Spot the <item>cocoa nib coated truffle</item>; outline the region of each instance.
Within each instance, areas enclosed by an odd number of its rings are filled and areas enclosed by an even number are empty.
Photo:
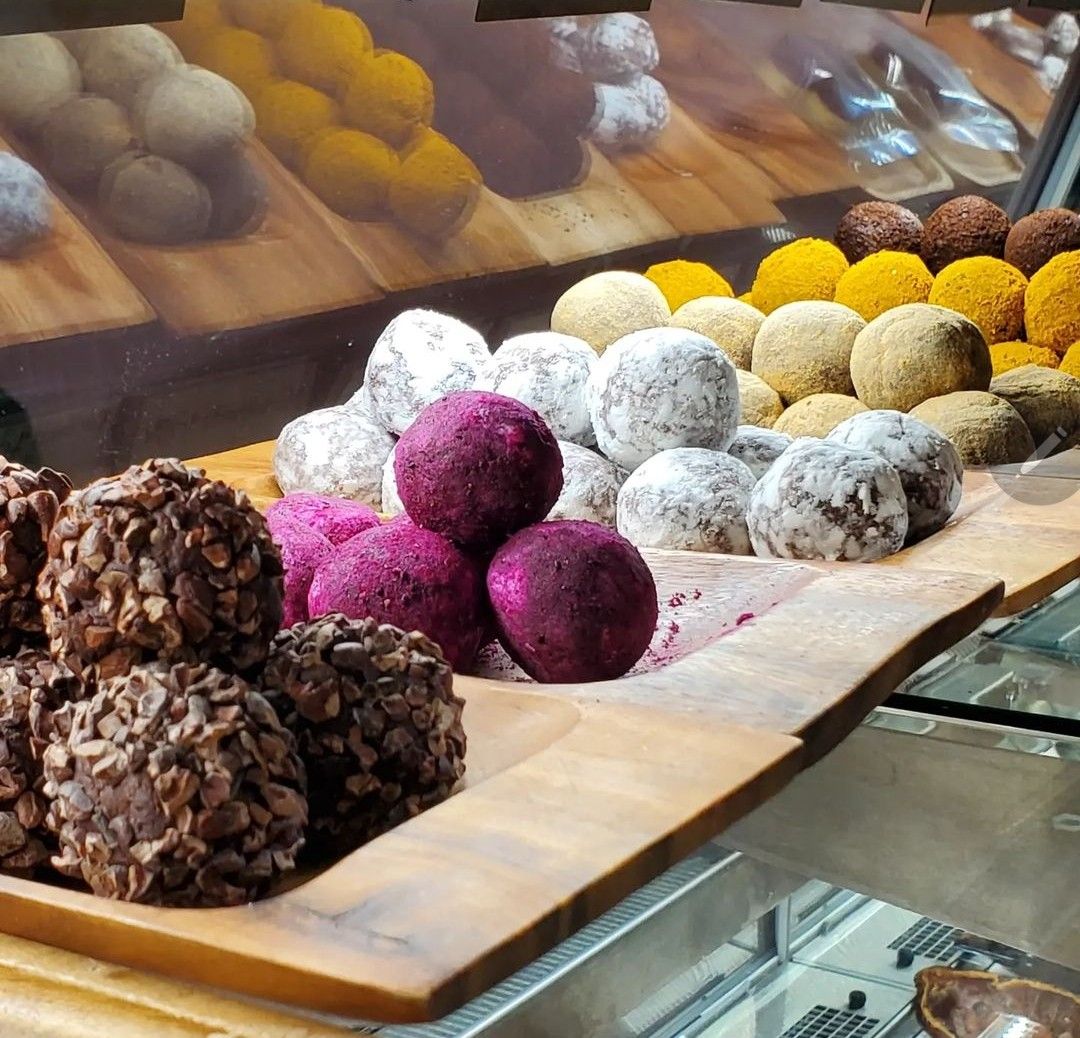
[[[982,255],[1002,258],[1011,226],[1009,218],[1003,209],[982,196],[968,195],[949,200],[935,210],[924,223],[921,255],[929,268],[935,274],[954,261],[963,258]]]
[[[49,531],[63,502],[71,491],[71,482],[66,476],[47,468],[34,471],[0,457],[0,650],[13,651],[21,642],[39,637],[42,631],[41,609],[35,596],[34,586],[45,560],[45,552]]]
[[[120,476],[102,479],[71,495],[62,507],[48,541],[48,557],[37,586],[44,622],[54,655],[78,673],[105,678],[126,673],[135,665],[160,659],[170,662],[208,661],[239,672],[261,665],[282,617],[281,586],[282,564],[263,520],[244,495],[170,458],[132,467]]]
[[[885,250],[918,253],[922,244],[923,226],[917,215],[905,207],[892,202],[870,201],[852,206],[838,223],[833,240],[853,265],[873,253]]]
[[[464,701],[453,694],[451,670],[437,646],[419,632],[409,633],[371,619],[350,620],[341,614],[332,614],[281,632],[273,642],[263,679],[263,687],[288,728],[297,735],[300,755],[306,767],[310,789],[310,841],[320,848],[344,853],[448,797],[465,771],[466,736],[462,724]]]
[[[1060,253],[1080,249],[1080,215],[1064,208],[1051,208],[1030,214],[1017,221],[1007,236],[1004,254],[1005,260],[1021,271],[1029,279],[1052,258]]]
[[[274,876],[292,867],[302,844],[307,812],[303,766],[295,752],[295,738],[282,725],[269,701],[242,679],[207,666],[156,663],[103,683],[93,698],[63,707],[56,715],[56,727],[63,735],[46,750],[44,758],[45,794],[52,799],[47,824],[58,835],[60,852],[53,862],[66,875],[83,878],[98,896],[174,906],[223,906],[243,903],[262,893]]]

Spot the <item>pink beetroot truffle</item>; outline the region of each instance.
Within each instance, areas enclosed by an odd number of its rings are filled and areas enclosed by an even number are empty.
[[[611,528],[585,521],[552,521],[531,526],[514,535],[498,550],[487,572],[487,588],[501,643],[515,662],[532,677],[543,682],[584,682],[616,678],[626,673],[644,654],[654,634],[658,613],[656,587],[650,570],[635,547]]]
[[[283,627],[287,628],[309,619],[307,604],[309,591],[315,572],[333,555],[334,545],[324,535],[287,513],[280,513],[274,523],[269,523],[272,537],[280,550],[284,571],[283,616]]]
[[[277,523],[284,517],[296,519],[322,534],[334,545],[341,544],[364,531],[378,525],[380,521],[378,514],[367,505],[360,502],[305,492],[295,492],[287,495],[271,504],[264,513],[272,536]]]
[[[315,617],[338,611],[353,619],[371,618],[409,631],[420,631],[438,644],[455,671],[464,672],[472,665],[486,629],[487,610],[482,567],[443,537],[403,519],[362,532],[342,546],[317,570],[308,595],[309,615]]]
[[[493,547],[510,533],[546,518],[562,489],[562,456],[554,435],[537,413],[518,401],[489,392],[465,391],[450,394],[428,406],[405,432],[396,446],[394,468],[398,491],[407,514],[419,526],[439,533],[468,548]]]

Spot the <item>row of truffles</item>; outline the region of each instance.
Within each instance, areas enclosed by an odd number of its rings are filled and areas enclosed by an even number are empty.
[[[478,200],[483,179],[473,162],[457,146],[432,129],[436,96],[430,76],[406,54],[376,47],[369,26],[354,12],[315,0],[253,4],[248,0],[194,0],[182,21],[168,30],[187,56],[235,83],[254,104],[259,138],[332,210],[352,220],[391,219],[419,235],[438,240],[454,236],[469,222]]]
[[[37,34],[0,39],[0,116],[35,150],[48,174],[73,193],[93,198],[112,229],[129,240],[153,244],[180,244],[206,238],[232,237],[253,232],[263,223],[268,203],[265,179],[246,155],[245,146],[254,129],[255,116],[249,102],[232,84],[207,69],[185,65],[179,51],[166,35],[146,24],[49,34]]]
[[[423,635],[340,614],[323,615],[281,631],[283,562],[265,521],[244,495],[173,460],[156,460],[75,491],[62,474],[0,462],[0,549],[5,574],[0,600],[5,657],[0,662],[0,868],[46,880],[51,867],[101,896],[171,906],[220,906],[244,903],[264,893],[308,851],[312,864],[340,855],[452,794],[464,771],[463,701],[453,693],[451,669],[438,647]]]

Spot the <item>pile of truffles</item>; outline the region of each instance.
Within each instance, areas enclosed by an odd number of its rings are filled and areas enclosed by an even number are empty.
[[[41,879],[55,869],[101,896],[168,906],[239,905],[266,893],[308,845],[323,855],[342,854],[452,794],[464,771],[463,701],[453,694],[451,668],[432,641],[371,620],[329,613],[282,630],[282,561],[265,522],[244,495],[173,460],[155,460],[73,491],[67,478],[46,468],[35,472],[0,459],[0,614],[5,654],[0,671],[0,869]],[[358,529],[350,511],[315,502],[297,512],[343,533]]]

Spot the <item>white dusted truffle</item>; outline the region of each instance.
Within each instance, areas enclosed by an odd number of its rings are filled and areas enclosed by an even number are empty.
[[[296,418],[283,428],[277,439],[273,459],[274,472],[281,489],[285,494],[302,491],[357,500],[376,508],[381,507],[383,466],[394,445],[393,438],[375,423],[367,421],[343,407],[332,407],[314,411]]]
[[[650,143],[660,135],[670,122],[671,110],[667,91],[659,81],[649,75],[643,75],[626,83],[613,84],[595,83],[598,116],[590,134],[592,140],[601,146],[614,150],[638,147]]]
[[[645,19],[633,13],[617,12],[584,19],[569,17],[553,19],[550,29],[554,64],[572,71],[582,73],[594,80],[616,82],[651,71],[659,62],[659,50],[653,29]]]
[[[550,320],[551,330],[583,339],[599,354],[619,338],[632,332],[666,324],[671,316],[670,308],[662,292],[656,284],[639,273],[614,270],[588,276],[567,289],[554,304]]]
[[[737,429],[735,438],[728,450],[729,454],[746,465],[758,480],[793,441],[791,436],[771,429],[752,425],[740,425]]]
[[[89,95],[80,95],[53,109],[41,127],[41,145],[46,167],[54,178],[73,191],[93,191],[97,189],[105,169],[120,156],[137,147],[136,135],[125,110],[110,99]]]
[[[632,333],[615,342],[601,357],[590,376],[587,391],[590,413],[600,449],[615,463],[630,471],[661,450],[677,447],[701,447],[724,452],[732,442],[739,419],[740,407],[736,371],[729,358],[708,338],[682,329],[660,327]]]
[[[117,233],[130,240],[152,244],[182,244],[202,238],[206,234],[212,214],[212,203],[208,189],[198,178],[184,167],[161,157],[130,152],[120,157],[106,169],[99,186],[98,197],[101,210]]]
[[[425,407],[452,392],[473,388],[480,371],[490,356],[486,343],[478,331],[453,317],[430,310],[414,309],[402,312],[389,323],[376,341],[366,367],[365,380],[374,413],[385,429],[400,436]]]
[[[744,301],[734,298],[718,296],[704,296],[686,302],[673,313],[669,323],[672,327],[681,327],[700,333],[713,340],[731,359],[736,368],[750,371],[754,340],[765,318],[763,313]]]
[[[53,222],[52,200],[44,180],[34,167],[11,153],[0,152],[0,256],[14,256],[30,245],[47,237],[52,230]]]
[[[547,516],[547,520],[584,520],[614,526],[616,521],[616,505],[619,489],[625,478],[625,473],[607,459],[593,451],[576,443],[560,440],[559,445],[563,460],[563,487],[558,499]]]
[[[728,454],[700,448],[677,448],[657,453],[631,473],[619,491],[617,511],[617,530],[636,546],[747,555],[752,553],[745,516],[750,493],[755,483],[754,475],[744,463]]]
[[[585,391],[588,378],[597,357],[591,345],[579,338],[554,332],[537,332],[516,336],[506,340],[484,365],[474,388],[489,391],[519,400],[537,412],[549,426],[556,438],[590,446],[595,442]]]
[[[81,65],[84,85],[87,91],[107,97],[126,107],[131,106],[139,89],[147,79],[183,64],[182,55],[174,43],[163,33],[149,25],[123,25],[96,30],[82,49]]]
[[[381,492],[381,504],[380,511],[387,516],[396,516],[402,514],[405,510],[403,503],[398,492],[396,476],[394,465],[396,454],[396,443],[384,462],[382,473]]]
[[[78,65],[64,45],[54,38],[45,34],[29,34],[16,36],[0,36],[0,117],[20,131],[32,131],[57,107],[79,94],[82,82]]]
[[[755,551],[759,556],[795,559],[819,559],[831,561],[874,561],[896,552],[903,546],[908,526],[908,506],[898,472],[879,455],[828,440],[800,437],[781,455],[758,482],[751,493],[747,513],[748,530]]]

